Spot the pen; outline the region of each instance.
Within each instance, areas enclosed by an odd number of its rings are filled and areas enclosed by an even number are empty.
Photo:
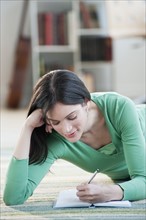
[[[99,171],[99,169],[97,169],[94,173],[93,175],[88,182],[89,185],[93,179]]]

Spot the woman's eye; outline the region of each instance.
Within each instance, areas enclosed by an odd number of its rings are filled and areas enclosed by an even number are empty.
[[[67,119],[70,120],[74,120],[78,117],[76,116],[71,116]]]
[[[53,124],[54,126],[59,124],[61,122],[57,121],[52,121],[48,120],[50,121],[46,124],[52,126]]]
[[[54,125],[54,126],[59,124],[61,122],[53,122],[50,124]]]

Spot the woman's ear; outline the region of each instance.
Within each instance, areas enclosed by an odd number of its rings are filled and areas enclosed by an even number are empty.
[[[85,107],[86,111],[88,112],[88,111],[90,104],[90,100],[86,99],[84,100],[86,101],[84,101],[82,106]]]
[[[89,105],[89,102],[90,100],[86,98],[85,99],[83,103],[83,105]]]
[[[90,100],[86,98],[85,100],[85,104],[87,107],[88,109],[90,105]]]
[[[87,99],[86,104],[89,110],[90,104],[90,100],[88,100]]]

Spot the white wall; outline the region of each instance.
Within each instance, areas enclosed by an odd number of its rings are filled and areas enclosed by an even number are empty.
[[[0,63],[1,69],[0,67],[1,85],[1,98],[0,96],[1,102],[1,107],[5,107],[9,89],[11,79],[13,71],[13,67],[15,56],[15,49],[18,41],[20,25],[21,15],[22,17],[23,4],[23,0],[0,0],[0,18],[1,24],[0,29],[1,27],[0,34],[1,32],[0,41]],[[25,99],[25,95],[26,93],[28,97],[28,94],[32,88],[29,87],[33,86],[31,84],[30,76],[26,77],[29,78],[29,83],[28,83],[28,79],[26,79],[26,83],[28,84],[27,88],[24,89],[24,97],[21,103],[21,106],[25,106],[27,100],[23,100]],[[29,22],[27,14],[26,15],[27,17],[24,28],[24,34],[26,35],[30,35],[28,22]]]
[[[1,80],[1,106],[4,106],[8,92],[9,85],[13,67],[14,56],[14,52],[18,36],[18,30],[23,1],[21,0],[20,1],[16,0],[10,0],[4,1],[6,0],[1,0],[0,3],[0,13],[1,27],[0,34],[1,32],[0,51],[0,62],[1,66],[0,70]]]

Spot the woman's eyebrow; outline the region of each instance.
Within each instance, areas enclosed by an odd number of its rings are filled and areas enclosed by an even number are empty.
[[[60,121],[49,118],[45,118],[48,120],[46,121],[58,122]]]
[[[66,118],[71,115],[77,112],[77,110],[74,111],[68,114],[65,118]]]
[[[57,122],[61,122],[58,120],[52,119],[47,117],[46,119],[50,121]],[[70,113],[66,116],[64,117],[66,118],[70,116],[72,114],[78,111],[76,110]]]

